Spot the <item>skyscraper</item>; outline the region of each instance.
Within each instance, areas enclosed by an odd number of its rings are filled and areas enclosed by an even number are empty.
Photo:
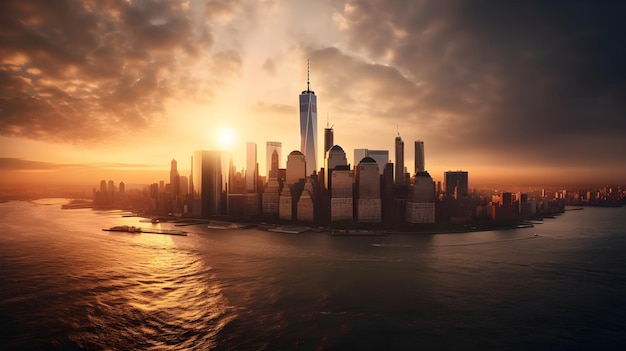
[[[381,179],[376,161],[370,157],[366,157],[359,161],[357,169],[356,178],[358,199],[357,202],[357,217],[360,222],[381,222],[381,198],[380,193],[381,183]]]
[[[272,154],[276,151],[278,156],[278,164],[280,167],[280,163],[282,144],[281,142],[273,141],[267,141],[266,144],[266,174],[269,179],[270,174],[272,158]]]
[[[297,183],[298,181],[306,179],[306,160],[305,155],[298,151],[294,150],[289,154],[287,159],[286,176],[285,182],[289,185]]]
[[[306,168],[307,176],[317,169],[317,154],[316,150],[317,146],[317,105],[316,96],[314,92],[310,90],[309,67],[307,63],[307,89],[301,93],[299,97],[300,113],[300,151],[305,155],[306,161]]]
[[[435,187],[433,179],[428,172],[420,171],[415,174],[415,182],[413,186],[410,186],[406,206],[406,221],[410,223],[435,223]]]
[[[398,133],[395,139],[395,184],[400,185],[405,185],[404,168],[404,143],[398,131]]]
[[[424,146],[424,142],[419,140],[415,142],[415,173],[421,172],[425,172],[425,167]]]
[[[245,177],[245,182],[246,192],[253,193],[257,191],[258,164],[257,163],[257,147],[256,143],[252,142],[247,142],[246,148],[247,152],[247,157]]]
[[[379,170],[379,174],[382,175],[384,168],[385,170],[385,166],[389,161],[389,150],[381,150],[359,149],[354,149],[354,163],[358,165],[361,160],[366,157],[370,157],[375,160],[378,166]]]
[[[330,186],[332,177],[332,173],[334,169],[338,166],[348,166],[346,155],[344,151],[339,145],[335,145],[327,152],[325,170],[326,174],[326,178],[324,180],[324,186],[330,190]]]
[[[278,178],[279,161],[277,160],[279,159],[277,150],[274,150],[272,154],[270,167],[269,176],[268,180],[274,178],[274,179]]]
[[[445,188],[446,196],[453,196],[458,199],[459,197],[468,196],[468,171],[445,171],[444,176]]]
[[[192,183],[191,188],[193,192],[193,211],[195,214],[205,218],[212,216],[226,214],[227,208],[227,196],[229,176],[228,175],[228,155],[220,151],[208,151],[200,150],[194,152],[193,163]]]
[[[332,126],[329,127],[327,121],[327,126],[324,130],[324,156],[326,156],[326,153],[333,147],[334,137],[334,132]]]
[[[170,179],[170,185],[173,197],[174,198],[176,198],[179,194],[180,196],[180,177],[179,173],[177,169],[177,162],[174,158],[171,162]]]

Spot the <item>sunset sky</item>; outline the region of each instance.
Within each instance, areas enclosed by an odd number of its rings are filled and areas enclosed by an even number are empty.
[[[413,173],[414,140],[425,141],[426,167],[435,180],[441,180],[444,170],[469,170],[471,184],[497,182],[514,184],[571,183],[626,183],[626,6],[624,1],[503,1],[407,0],[385,1],[224,0],[154,1],[112,0],[95,1],[5,0],[0,3],[0,179],[4,184],[34,180],[96,182],[103,178],[130,183],[155,182],[167,178],[171,158],[178,160],[180,170],[189,170],[192,151],[230,147],[238,170],[245,167],[245,142],[257,142],[261,174],[265,169],[265,141],[283,142],[283,165],[290,151],[299,149],[298,95],[306,88],[307,58],[311,63],[311,88],[318,96],[319,164],[327,118],[334,127],[336,144],[342,146],[352,164],[354,148],[389,149],[391,159],[397,130],[405,142],[406,167]]]

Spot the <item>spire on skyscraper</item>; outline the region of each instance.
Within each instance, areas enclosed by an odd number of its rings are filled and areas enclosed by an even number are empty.
[[[307,91],[310,91],[310,61],[311,60],[307,59]]]

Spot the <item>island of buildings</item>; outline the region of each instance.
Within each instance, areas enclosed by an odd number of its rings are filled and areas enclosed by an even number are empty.
[[[482,194],[470,189],[468,171],[447,171],[443,176],[443,182],[435,182],[426,169],[424,141],[415,141],[415,170],[410,174],[404,164],[404,143],[398,130],[395,140],[395,163],[390,162],[389,150],[354,149],[355,166],[348,164],[345,150],[339,145],[334,144],[333,127],[324,128],[323,164],[318,167],[317,110],[317,97],[310,87],[308,72],[306,89],[299,95],[300,150],[291,151],[287,156],[285,168],[281,168],[283,153],[281,141],[266,141],[267,173],[259,174],[257,158],[257,145],[251,141],[246,144],[246,169],[238,172],[227,152],[215,150],[198,150],[193,153],[190,174],[180,176],[176,160],[171,161],[169,182],[162,181],[150,185],[147,189],[127,193],[123,182],[117,188],[112,181],[101,181],[100,189],[93,191],[94,207],[117,207],[150,215],[186,217],[235,221],[302,224],[338,228],[381,228],[410,231],[421,231],[436,228],[470,228],[512,226],[519,224],[521,220],[563,212],[566,204],[617,204],[625,198],[623,189],[607,188],[597,192],[586,191],[574,194],[562,190],[549,195],[545,193],[514,193]]]

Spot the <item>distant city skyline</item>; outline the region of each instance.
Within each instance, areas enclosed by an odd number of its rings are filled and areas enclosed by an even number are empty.
[[[626,25],[619,16],[626,11],[625,3],[584,1],[560,4],[540,1],[498,2],[485,7],[479,3],[399,0],[391,3],[297,1],[268,3],[252,1],[228,2],[203,1],[125,2],[77,6],[67,1],[40,2],[6,0],[0,6],[0,11],[8,20],[0,44],[0,181],[3,186],[35,182],[93,184],[102,178],[124,180],[128,185],[169,179],[170,160],[177,159],[179,175],[190,175],[193,151],[228,149],[238,170],[247,166],[246,142],[257,144],[259,175],[267,174],[266,156],[261,153],[268,141],[282,142],[281,167],[291,151],[300,150],[300,111],[294,96],[302,91],[308,58],[311,63],[318,117],[331,115],[335,142],[346,151],[349,163],[355,166],[354,149],[395,150],[394,140],[398,126],[405,144],[403,162],[410,174],[415,168],[414,142],[421,139],[427,146],[427,170],[436,181],[442,181],[444,172],[457,169],[469,170],[473,184],[498,184],[621,183],[625,181],[626,118],[626,72],[622,69],[626,54],[618,44]],[[316,140],[317,170],[323,159],[321,140]],[[319,139],[324,125],[313,128]]]

